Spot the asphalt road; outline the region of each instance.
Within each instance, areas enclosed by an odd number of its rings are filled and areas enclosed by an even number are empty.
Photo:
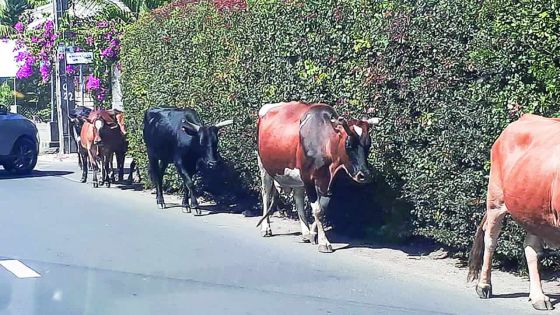
[[[347,255],[318,253],[313,245],[298,243],[298,236],[288,235],[263,239],[255,225],[257,218],[246,219],[234,214],[213,214],[197,217],[182,213],[179,207],[159,211],[151,194],[116,188],[92,188],[90,184],[77,183],[80,176],[75,162],[40,162],[33,176],[21,178],[7,177],[4,171],[0,169],[0,260],[17,259],[41,276],[34,278],[19,278],[5,268],[0,267],[0,314],[135,314],[373,314],[518,314],[531,309],[508,308],[507,303],[487,303],[478,299],[474,293],[442,284],[417,280],[413,270],[401,277],[390,276],[361,261],[349,259]]]

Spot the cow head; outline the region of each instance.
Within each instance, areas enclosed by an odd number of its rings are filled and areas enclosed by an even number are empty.
[[[220,122],[214,125],[206,126],[201,126],[191,122],[184,118],[181,123],[182,124],[181,129],[198,141],[198,147],[201,161],[207,168],[212,169],[219,163],[218,147],[218,130],[233,123],[233,120],[228,120]]]
[[[338,151],[346,154],[340,154],[340,165],[348,174],[353,180],[359,183],[367,183],[372,181],[372,174],[367,160],[371,143],[371,139],[369,133],[369,129],[374,125],[379,123],[379,118],[364,119],[360,120],[353,119],[348,121],[341,116],[336,119],[332,120],[335,130],[339,133],[340,139]]]
[[[110,114],[103,110],[97,110],[90,113],[90,114],[86,119],[87,122],[93,125],[94,144],[100,144],[102,140],[101,135],[106,127],[112,129],[119,128],[119,126],[113,119]]]

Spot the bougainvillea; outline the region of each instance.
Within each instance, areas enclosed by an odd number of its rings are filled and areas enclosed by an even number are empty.
[[[47,83],[50,79],[55,63],[64,58],[64,54],[55,54],[56,47],[63,46],[68,47],[75,52],[82,51],[92,52],[94,57],[92,63],[83,67],[83,73],[89,75],[86,81],[86,89],[92,96],[96,105],[102,105],[110,100],[107,93],[110,89],[112,68],[118,62],[120,51],[120,41],[123,25],[112,21],[87,19],[75,20],[70,24],[62,24],[57,32],[55,31],[53,21],[48,19],[40,23],[33,23],[33,19],[26,15],[14,27],[17,32],[15,36],[16,42],[16,50],[20,51],[15,60],[22,63],[16,74],[18,78],[27,78],[37,71],[41,74],[43,83]],[[79,73],[78,66],[67,65],[62,71],[65,75],[75,76]],[[32,22],[34,26],[30,28]]]

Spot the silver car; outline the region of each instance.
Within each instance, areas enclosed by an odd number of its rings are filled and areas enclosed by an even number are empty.
[[[36,165],[38,156],[39,146],[38,130],[32,121],[19,114],[9,113],[5,106],[0,105],[0,165],[9,172],[22,175],[30,173]]]

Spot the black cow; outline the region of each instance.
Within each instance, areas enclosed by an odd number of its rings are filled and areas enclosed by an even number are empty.
[[[223,127],[232,124],[234,120],[228,120],[209,126],[204,126],[202,121],[193,109],[177,109],[157,108],[146,111],[144,118],[143,138],[147,148],[150,176],[156,187],[156,200],[161,209],[165,208],[162,187],[163,176],[169,163],[173,162],[183,181],[184,196],[182,203],[187,212],[191,212],[191,208],[195,209],[197,215],[201,215],[194,189],[192,177],[201,165],[211,169],[217,165],[219,158],[217,150],[218,144],[218,130]]]

